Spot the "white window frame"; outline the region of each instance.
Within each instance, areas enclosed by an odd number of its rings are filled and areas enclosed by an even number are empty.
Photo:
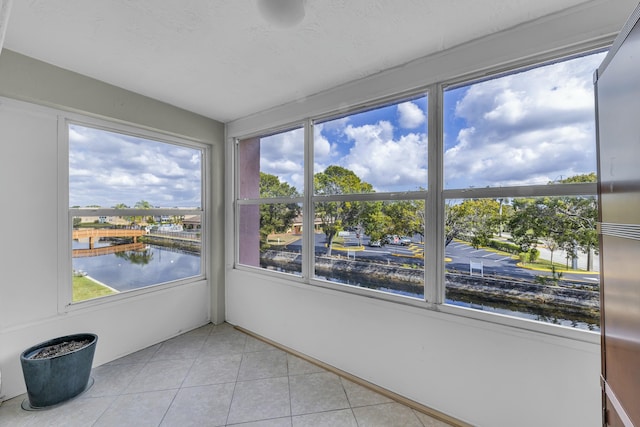
[[[209,275],[208,249],[210,245],[208,231],[210,227],[208,190],[211,177],[210,168],[211,147],[206,143],[182,136],[120,122],[110,121],[84,115],[61,112],[58,116],[58,214],[59,218],[58,237],[58,311],[62,313],[80,310],[97,305],[115,303],[122,300],[206,280]],[[201,150],[201,206],[197,209],[177,209],[165,208],[141,210],[137,209],[85,208],[69,208],[69,128],[70,124],[147,139],[159,142]],[[73,216],[138,216],[142,213],[146,215],[201,215],[200,274],[192,277],[161,283],[102,297],[75,302],[72,301],[72,244]]]
[[[387,104],[421,94],[428,94],[428,180],[426,192],[388,193],[361,194],[340,196],[335,199],[364,200],[400,200],[425,198],[425,207],[429,230],[425,232],[425,252],[434,256],[425,256],[424,301],[399,296],[388,293],[315,279],[310,275],[313,271],[313,242],[310,235],[312,229],[314,200],[320,200],[313,196],[313,167],[305,169],[303,250],[303,277],[286,277],[275,272],[260,270],[259,274],[267,275],[285,284],[311,285],[441,312],[494,324],[539,332],[549,335],[592,343],[599,343],[601,333],[580,329],[560,326],[552,324],[445,304],[444,221],[446,200],[452,199],[549,196],[597,196],[597,183],[588,183],[457,189],[444,189],[444,162],[443,96],[445,88],[466,85],[558,62],[608,49],[610,42],[596,41],[582,46],[562,49],[533,56],[489,69],[481,70],[417,87],[410,91],[367,101],[347,108],[310,115],[302,120],[305,124],[305,165],[313,165],[313,125],[315,121],[347,115],[383,106]],[[234,135],[235,126],[227,136],[233,141],[263,135],[273,134],[275,129],[289,128],[301,122],[299,118],[272,128],[265,125],[265,119],[258,120],[265,128],[261,130],[254,127],[250,133],[242,134],[242,126],[236,126],[241,131]],[[235,253],[233,268],[240,270],[250,268],[237,264],[237,232],[234,239]],[[234,223],[237,231],[237,193],[234,193]],[[237,169],[233,174],[233,187],[237,182]],[[317,111],[318,105],[312,105]]]

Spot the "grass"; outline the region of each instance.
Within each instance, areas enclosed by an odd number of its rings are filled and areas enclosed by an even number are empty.
[[[72,281],[73,289],[73,302],[77,302],[109,295],[116,293],[113,290],[98,283],[85,276],[74,276]]]
[[[285,246],[301,238],[301,236],[299,235],[288,233],[283,233],[279,234],[270,234],[267,239],[267,244],[275,246]]]
[[[554,262],[553,265],[550,261],[543,259],[539,259],[534,262],[530,262],[526,263],[520,262],[516,265],[523,268],[537,271],[552,272],[552,266],[556,273],[569,273],[592,274],[598,274],[598,272],[582,270],[580,269],[576,270],[569,268],[567,268],[565,264]]]

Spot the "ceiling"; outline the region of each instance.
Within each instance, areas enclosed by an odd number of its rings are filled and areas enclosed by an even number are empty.
[[[296,26],[287,28],[268,22],[260,12],[256,0],[15,0],[10,10],[4,48],[65,68],[223,122],[234,120],[275,106],[302,99],[308,96],[489,34],[583,3],[588,0],[304,0],[306,5],[304,20]]]

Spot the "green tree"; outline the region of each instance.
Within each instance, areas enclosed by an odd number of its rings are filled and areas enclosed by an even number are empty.
[[[570,197],[545,197],[533,199],[518,198],[514,199],[512,207],[514,211],[509,220],[509,226],[514,242],[520,245],[522,250],[526,251],[536,246],[541,240],[550,251],[552,262],[554,252],[558,249],[563,249],[574,258],[579,250],[587,254],[587,269],[592,270],[592,255],[598,244],[598,238],[595,227],[597,219],[597,199],[592,196],[572,196]],[[558,182],[565,184],[593,182],[597,179],[595,173],[590,173],[570,177]]]
[[[150,209],[153,207],[149,202],[144,200],[139,200],[141,201],[136,202],[134,206],[135,209]],[[140,224],[143,220],[143,216],[135,216],[131,217],[126,218],[133,224],[130,225]],[[118,204],[124,206],[125,209],[126,205],[122,204]]]
[[[473,246],[477,248],[481,246],[486,246],[491,238],[499,231],[500,217],[500,205],[498,201],[491,199],[467,199],[461,203],[453,205],[447,206],[445,226],[446,239],[445,244],[449,243],[455,238],[461,236],[470,239]]]
[[[119,203],[115,205],[112,207],[115,209],[127,209],[131,208],[127,205],[123,203]],[[119,218],[122,218],[130,222],[131,223],[135,223],[135,217],[130,216],[122,217],[124,216],[119,216]]]
[[[260,205],[260,231],[261,241],[266,245],[269,234],[286,232],[292,225],[296,217],[300,216],[301,208],[297,203],[269,203]],[[277,176],[260,172],[260,180],[259,189],[261,198],[294,197],[300,197],[296,188],[285,182],[281,182]]]
[[[593,270],[593,259],[592,254],[597,250],[599,242],[596,227],[598,213],[597,198],[593,197],[563,197],[564,203],[560,212],[566,216],[567,228],[571,233],[570,237],[563,245],[565,250],[575,256],[579,250],[587,254],[587,271]],[[563,183],[593,183],[597,182],[597,178],[596,173],[592,173],[573,176],[561,181]]]
[[[388,234],[391,227],[391,220],[383,211],[383,202],[378,201],[374,202],[364,202],[364,213],[361,217],[361,224],[363,228],[363,232],[368,235],[371,241],[380,240],[387,234]]]
[[[524,251],[535,247],[540,240],[550,252],[550,260],[553,265],[554,252],[565,245],[571,238],[571,231],[566,216],[563,212],[566,208],[565,199],[556,197],[542,197],[533,199],[514,199],[514,212],[509,223],[513,239]]]
[[[144,200],[141,200],[137,202],[136,203],[134,206],[135,209],[151,209],[152,207],[152,206],[148,201]]]
[[[388,218],[388,229],[387,234],[410,235],[418,234],[424,236],[424,200],[404,200],[402,201],[394,201],[383,204],[383,212]]]
[[[537,231],[532,228],[531,217],[536,215],[535,199],[529,198],[517,198],[512,201],[512,213],[507,222],[508,227],[511,233],[512,240],[515,244],[519,245],[522,252],[527,252],[532,248],[537,246],[539,238]]]
[[[321,227],[326,237],[327,243],[327,254],[331,256],[332,243],[337,232],[348,226],[359,226],[361,221],[361,215],[366,215],[367,203],[354,201],[332,201],[330,202],[318,202],[315,206],[315,214],[321,221]],[[339,166],[332,165],[326,168],[324,172],[314,174],[314,189],[316,195],[329,195],[367,193],[373,192],[372,185],[363,181],[352,171]]]
[[[593,183],[597,182],[597,177],[595,173],[596,172],[590,172],[592,173],[575,175],[559,181],[557,182],[561,183]]]

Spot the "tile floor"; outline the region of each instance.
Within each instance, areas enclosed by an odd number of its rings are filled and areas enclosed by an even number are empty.
[[[23,411],[21,407],[25,394],[4,402],[0,407],[0,426],[14,427],[31,426],[97,427],[152,426],[169,427],[206,426],[289,427],[317,426],[446,427],[444,423],[407,407],[237,330],[227,324],[215,326],[210,324],[187,333],[98,367],[93,370],[94,385],[79,397],[57,407],[42,411]]]

